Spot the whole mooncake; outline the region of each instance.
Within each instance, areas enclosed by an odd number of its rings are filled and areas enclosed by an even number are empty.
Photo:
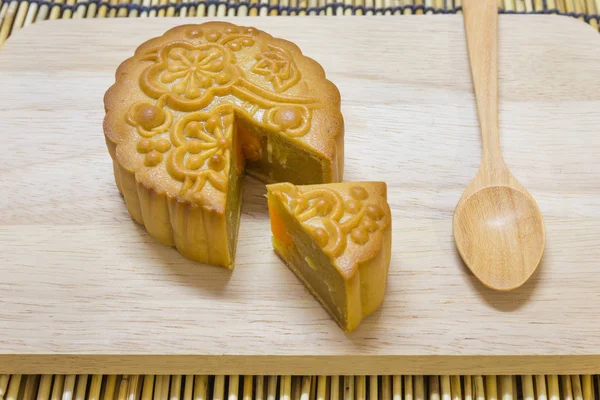
[[[268,185],[268,200],[275,251],[285,262],[342,328],[346,331],[354,331],[364,318],[375,311],[383,302],[391,256],[391,214],[387,199],[387,185],[383,182],[347,182],[330,184],[300,186],[284,183]]]
[[[204,24],[179,26],[141,45],[132,57],[121,64],[116,73],[116,83],[106,92],[104,130],[108,148],[113,161],[116,183],[134,220],[145,226],[149,234],[165,245],[175,246],[184,256],[199,262],[233,268],[241,201],[241,178],[245,172],[265,182],[289,181],[298,184],[312,184],[341,181],[343,172],[343,121],[340,109],[340,95],[335,85],[326,79],[323,68],[315,61],[304,56],[296,45],[251,27],[243,27],[221,22],[210,22]]]

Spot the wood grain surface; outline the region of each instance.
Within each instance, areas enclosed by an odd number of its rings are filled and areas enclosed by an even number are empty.
[[[600,162],[600,36],[578,20],[548,16],[501,16],[499,47],[500,134],[503,154],[514,175],[534,195],[546,219],[547,245],[542,263],[532,278],[515,292],[503,293],[487,290],[462,264],[452,238],[452,212],[463,190],[479,167],[481,144],[461,16],[418,16],[400,20],[383,18],[301,18],[235,19],[235,23],[251,25],[296,42],[307,55],[318,60],[341,90],[346,126],[346,180],[386,180],[393,217],[393,254],[385,305],[354,332],[346,336],[272,251],[264,186],[247,178],[235,272],[199,265],[154,241],[130,219],[114,184],[111,164],[102,133],[102,98],[119,63],[132,54],[137,44],[183,22],[179,19],[41,22],[16,33],[0,51],[0,160],[0,373],[90,373],[335,374],[472,373],[480,374],[597,372],[600,365]],[[435,23],[425,23],[422,18],[436,18]]]

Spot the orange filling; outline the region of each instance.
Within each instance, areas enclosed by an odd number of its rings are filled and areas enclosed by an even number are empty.
[[[287,247],[289,247],[293,245],[292,237],[287,231],[284,222],[278,213],[274,209],[273,205],[269,203],[269,210],[271,225],[272,232],[274,237],[281,243]]]
[[[245,160],[256,161],[261,158],[261,145],[259,139],[240,126],[237,126],[237,137],[235,149],[238,173],[242,174],[245,164]]]

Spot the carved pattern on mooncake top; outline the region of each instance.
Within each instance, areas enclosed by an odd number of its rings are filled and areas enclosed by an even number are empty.
[[[125,118],[141,137],[136,147],[138,153],[143,154],[145,167],[154,167],[166,160],[165,166],[171,177],[183,183],[179,194],[195,195],[200,192],[207,182],[220,191],[226,192],[234,119],[242,118],[267,131],[278,132],[290,137],[301,137],[310,131],[313,110],[321,105],[314,98],[285,94],[303,79],[291,53],[282,48],[257,39],[258,31],[253,28],[230,26],[220,28],[199,26],[190,28],[178,39],[164,43],[144,53],[140,62],[150,62],[139,77],[140,88],[150,99],[132,104]],[[236,63],[236,54],[244,50],[255,52],[254,63],[248,70],[266,81],[260,86],[246,77],[244,70]],[[185,113],[176,120],[176,112]],[[160,134],[160,139],[151,139]]]
[[[365,245],[375,233],[386,228],[388,222],[383,209],[377,204],[368,202],[369,195],[365,188],[358,185],[351,187],[349,191],[350,198],[346,200],[337,191],[326,188],[318,188],[302,192],[295,186],[291,184],[283,184],[273,194],[281,199],[284,205],[297,219],[319,244],[325,253],[335,258],[340,257],[346,248],[349,239],[357,245]]]

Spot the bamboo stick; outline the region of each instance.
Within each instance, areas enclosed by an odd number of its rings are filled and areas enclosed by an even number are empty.
[[[379,390],[378,380],[378,376],[376,375],[371,375],[369,378],[369,397],[368,395],[369,400],[374,400],[372,399],[378,400]]]
[[[6,393],[5,400],[17,400],[17,399],[20,389],[22,379],[22,375],[11,375],[11,376],[7,392]]]
[[[563,0],[565,9],[566,12],[570,13],[575,11],[574,8],[574,1],[572,0]]]
[[[37,3],[31,3],[29,6],[23,25],[23,27],[26,27],[33,23],[37,14],[39,8],[39,4]]]
[[[194,381],[194,400],[206,400],[207,396],[208,381],[208,377],[206,376],[195,376]]]
[[[40,376],[38,375],[28,375],[26,379],[25,388],[23,395],[22,400],[35,400],[37,391],[40,380]]]
[[[410,6],[414,5],[413,2],[413,0],[404,0],[403,5],[406,6]],[[408,15],[412,14],[412,9],[410,8],[405,8],[403,12],[403,14]]]
[[[526,10],[525,0],[515,0],[515,10],[518,12],[522,12]],[[530,1],[532,0],[528,0]]]
[[[102,375],[92,375],[91,383],[90,384],[89,393],[86,398],[84,391],[83,397],[84,399],[91,400],[99,400],[102,384]]]
[[[563,375],[559,378],[561,379],[562,389],[562,399],[565,400],[573,400],[573,393],[572,389],[571,380],[569,376],[567,375]]]
[[[355,387],[354,388],[355,381],[354,376],[344,376],[344,388],[343,386],[344,394],[344,400],[352,400],[354,399]]]
[[[185,378],[185,383],[184,387],[183,400],[192,400],[193,390],[194,379],[193,375],[186,375]]]
[[[163,375],[161,378],[161,389],[159,393],[159,399],[162,400],[168,400],[169,398],[171,380],[171,376],[169,375]]]
[[[429,379],[429,400],[440,400],[441,398],[439,377],[437,376],[431,376]]]
[[[425,6],[428,10],[427,12],[426,10],[426,14],[431,14],[434,12],[430,9],[434,7],[434,0],[424,0]]]
[[[403,400],[402,391],[402,377],[398,375],[394,375],[392,381],[392,400]]]
[[[76,8],[74,13],[73,16],[74,19],[81,19],[85,17],[85,15],[87,8],[82,5],[81,5]],[[82,4],[87,3],[87,0],[76,0],[76,3],[74,4]]]
[[[52,383],[53,377],[52,375],[42,375],[39,385],[39,387],[37,390],[37,400],[48,400],[50,396],[51,392]],[[1,395],[0,398],[2,397]]]
[[[307,13],[312,16],[313,16],[317,15],[317,11],[313,8],[319,7],[318,0],[309,0],[308,2],[308,6],[311,10]]]
[[[499,379],[499,384],[500,398],[503,400],[513,400],[513,391],[512,378],[509,376],[500,376]]]
[[[52,386],[52,390],[50,398],[52,400],[61,400],[64,386],[65,375],[55,375],[54,377],[54,381]]]
[[[86,10],[85,18],[93,18],[96,16],[97,8],[97,4],[92,2],[93,3],[89,3]]]
[[[356,400],[365,400],[366,396],[366,380],[364,375],[360,375],[362,376],[358,376],[355,378],[356,390]]]
[[[586,8],[586,12],[588,15],[597,14],[595,15],[600,14],[600,9],[597,9],[594,3],[594,0],[585,0]],[[598,20],[591,18],[589,21],[590,25],[594,27],[597,31],[599,28]],[[599,6],[600,8],[600,0],[598,0]]]
[[[546,383],[546,379],[544,375],[536,375],[535,379],[536,391],[537,400],[547,400],[548,396],[547,395]]]
[[[70,8],[64,10],[62,16],[63,19],[71,19],[73,14],[72,8],[71,10]],[[74,5],[75,4],[75,0],[66,0],[66,4],[70,6]]]
[[[440,377],[440,391],[441,399],[444,400],[451,400],[452,396],[451,395],[451,390],[450,377],[447,375],[443,375],[441,376]]]
[[[115,391],[116,387],[117,377],[116,375],[108,375],[106,380],[103,398],[103,400],[110,400],[114,399]]]
[[[340,380],[339,376],[332,376],[331,378],[330,391],[330,400],[340,400],[339,387]]]
[[[228,400],[238,400],[239,382],[239,375],[230,375],[229,377],[228,396]]]
[[[254,392],[255,394],[255,400],[263,400],[265,392],[264,380],[264,376],[260,375],[255,377],[255,383],[256,387]],[[252,391],[250,393],[252,396]],[[252,378],[251,381],[252,383]]]
[[[581,14],[585,14],[586,10],[586,6],[584,2],[584,0],[572,0],[575,13]],[[582,16],[578,18],[580,19],[580,20],[585,22],[585,18]]]
[[[19,4],[18,8],[14,21],[13,20],[12,32],[15,32],[22,28],[24,23],[25,19],[29,6],[29,2],[27,1],[23,1]]]
[[[310,400],[312,381],[312,377],[310,376],[306,376],[306,375],[302,377],[301,386],[300,396],[300,400]]]
[[[451,394],[451,399],[454,400],[462,400],[461,380],[460,376],[456,375],[454,375],[450,377]]]
[[[172,400],[179,400],[180,395],[181,391],[181,383],[182,379],[181,375],[172,375],[171,378],[171,382],[169,399]],[[134,400],[129,398],[128,398],[128,400]]]
[[[65,0],[54,0],[54,4],[58,5],[57,6],[53,6],[51,9],[49,17],[50,20],[55,20],[61,17],[61,5],[65,3]]]
[[[10,33],[12,25],[15,15],[18,3],[14,1],[4,5],[8,7],[5,12],[3,20],[0,17],[0,25],[1,23],[0,32],[0,46],[5,42],[7,38]]]
[[[413,380],[413,376],[404,376],[404,399],[407,400],[414,400]]]
[[[276,376],[269,376],[268,379],[267,396],[267,400],[275,400],[277,396],[277,392],[276,391],[277,387],[277,383],[278,377]]]
[[[117,396],[117,400],[127,400],[127,393],[128,389],[129,377],[124,375],[120,381]]]
[[[253,377],[250,375],[245,375],[243,379],[243,400],[253,400]],[[257,393],[256,397],[258,398],[260,394],[261,399],[263,395],[258,393],[258,386],[257,389]]]
[[[544,10],[543,0],[534,0],[534,7],[535,11],[540,11]]]
[[[550,375],[547,377],[548,385],[547,383],[548,389],[548,399],[551,400],[560,400],[559,385],[558,379],[557,375]]]
[[[470,375],[466,375],[463,379],[464,379],[464,400],[473,400],[473,389],[472,378]]]
[[[260,0],[261,8],[260,6],[259,12],[259,16],[267,16],[268,14],[268,10],[269,0]]]
[[[291,376],[281,376],[280,395],[280,400],[290,400],[291,398]]]
[[[485,400],[485,387],[483,377],[480,375],[476,375],[478,376],[474,376],[473,380],[474,394],[475,400]]]
[[[595,14],[598,15],[600,14],[600,0],[595,0]],[[595,22],[597,22],[599,26],[600,24],[600,20],[596,20]],[[599,385],[600,387],[600,384]]]
[[[215,377],[213,389],[213,400],[223,400],[224,398],[224,392],[225,376],[223,375],[217,375]]]
[[[583,400],[583,394],[581,385],[581,381],[579,375],[571,375],[570,378],[572,391],[573,399],[576,400]]]
[[[5,395],[7,391],[9,380],[10,376],[7,374],[3,375],[0,375],[0,399],[4,399]]]
[[[346,7],[347,6],[344,12],[344,15],[352,15],[353,13],[350,7],[354,5],[353,4],[352,0],[343,0],[343,1]]]
[[[413,389],[414,399],[417,400],[426,400],[425,397],[424,377],[421,375],[417,375],[413,377]]]
[[[388,375],[384,375],[383,377],[382,375],[381,386],[381,400],[391,400],[391,395],[392,395],[391,391],[392,387],[391,382],[391,377]]]
[[[497,392],[497,385],[496,376],[486,376],[485,379],[487,400],[496,400],[498,399]]]
[[[39,8],[35,16],[35,22],[37,22],[42,21],[47,19],[50,11],[50,7],[48,3],[43,3]]]
[[[523,375],[521,378],[522,389],[523,395],[523,400],[535,400],[535,395],[533,383],[533,379],[531,375]]]
[[[142,400],[152,400],[152,398],[154,387],[155,378],[154,375],[145,375],[143,381]]]
[[[75,388],[76,380],[76,375],[67,375],[65,378],[63,389],[62,400],[72,400],[73,398]]]
[[[594,397],[593,387],[593,383],[592,379],[590,375],[583,375],[582,378],[582,396],[583,400],[592,400]]]

